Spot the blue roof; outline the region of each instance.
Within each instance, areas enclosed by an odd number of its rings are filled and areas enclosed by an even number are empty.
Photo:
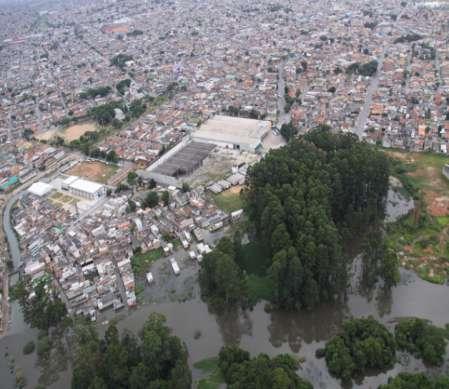
[[[13,176],[9,178],[7,182],[6,182],[1,185],[0,186],[0,191],[2,191],[6,190],[11,186],[19,182],[19,178],[17,176]]]

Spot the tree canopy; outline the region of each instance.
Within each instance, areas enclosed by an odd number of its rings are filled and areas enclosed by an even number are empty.
[[[122,388],[139,389],[190,389],[192,380],[187,361],[187,350],[178,337],[172,336],[165,323],[165,317],[153,312],[146,321],[138,338],[128,332],[120,336],[117,327],[112,323],[108,328],[103,339],[99,339],[98,335],[92,325],[83,323],[75,326],[75,334],[76,342],[72,383],[72,389]]]
[[[351,134],[333,134],[325,127],[317,129],[298,139],[293,139],[283,148],[271,151],[258,163],[248,170],[248,185],[244,193],[247,214],[255,227],[258,241],[263,243],[272,259],[270,273],[275,285],[275,302],[280,308],[289,309],[310,308],[321,302],[334,300],[345,292],[348,276],[347,261],[343,254],[342,245],[344,238],[351,237],[350,232],[384,217],[385,199],[388,188],[389,166],[386,157],[380,152],[365,143],[359,142],[356,136]]]
[[[33,284],[27,281],[22,280],[17,283],[11,292],[12,298],[18,300],[23,313],[25,322],[32,327],[42,330],[47,331],[52,327],[57,326],[67,316],[67,311],[64,303],[58,296],[56,292],[51,286],[48,278],[42,278]]]
[[[379,386],[379,389],[444,389],[449,388],[449,376],[444,375],[439,377],[433,378],[428,378],[425,374],[421,373],[401,373],[394,377],[390,378],[387,384]]]
[[[224,346],[219,353],[219,366],[227,384],[229,389],[312,389],[312,385],[295,374],[298,367],[298,363],[292,356],[285,354],[279,355],[273,358],[263,354],[251,359],[249,353],[235,346]]]
[[[446,333],[444,329],[435,326],[423,319],[415,318],[408,318],[406,319],[402,319],[395,328],[395,335],[397,344],[399,349],[410,352],[417,357],[422,358],[424,362],[433,365],[439,366],[443,364],[447,344]]]
[[[246,299],[245,279],[242,271],[235,261],[234,243],[228,238],[223,238],[217,245],[213,251],[205,255],[201,265],[199,276],[202,296],[214,307],[219,309],[234,306]]]
[[[345,381],[349,380],[357,374],[364,374],[366,370],[371,368],[380,369],[390,367],[394,364],[396,348],[394,337],[384,326],[371,317],[367,318],[354,319],[347,321],[343,324],[343,332],[327,342],[324,351],[327,366],[331,374]]]

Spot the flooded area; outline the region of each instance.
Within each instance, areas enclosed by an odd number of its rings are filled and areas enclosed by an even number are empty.
[[[324,305],[310,312],[267,312],[266,302],[260,302],[251,310],[230,312],[220,315],[209,311],[208,307],[200,298],[197,280],[199,266],[196,262],[178,257],[182,273],[177,277],[171,272],[164,258],[155,263],[151,269],[155,276],[155,281],[150,287],[140,280],[143,290],[139,296],[140,304],[136,309],[117,313],[108,311],[98,319],[98,328],[102,333],[110,320],[117,319],[119,328],[138,332],[151,312],[158,312],[164,314],[173,333],[181,338],[188,347],[190,364],[205,358],[216,356],[223,344],[236,343],[253,354],[266,353],[273,356],[282,353],[292,353],[304,361],[298,374],[311,381],[315,388],[341,388],[340,383],[328,374],[324,359],[315,358],[315,351],[340,330],[343,321],[350,317],[373,316],[392,328],[399,317],[415,316],[431,320],[435,325],[443,326],[449,322],[449,286],[433,284],[422,280],[412,272],[402,269],[400,283],[388,293],[380,289],[368,292],[359,289],[357,259],[353,267],[351,285],[345,302],[340,304]],[[1,388],[14,388],[15,369],[23,369],[29,389],[37,385],[40,373],[36,353],[25,356],[22,351],[24,345],[37,337],[37,331],[31,329],[24,323],[19,307],[13,303],[11,315],[11,328],[7,336],[0,339],[0,370]],[[398,354],[398,361],[392,370],[385,372],[373,371],[371,375],[354,383],[353,388],[375,388],[386,381],[388,377],[403,371],[421,371],[426,369],[421,362],[407,355]],[[387,208],[388,216],[398,218],[409,211],[410,202],[397,192],[390,191]],[[70,386],[70,371],[59,373],[59,380],[48,388],[66,388]],[[442,367],[431,371],[437,373],[448,368],[447,363]],[[193,369],[194,379],[198,379],[201,373]]]
[[[106,328],[106,321],[116,318],[120,329],[127,329],[137,333],[150,313],[157,312],[164,314],[170,327],[187,345],[191,364],[201,359],[217,355],[223,344],[236,343],[253,354],[264,353],[275,355],[282,353],[292,353],[305,360],[298,373],[312,382],[316,388],[333,388],[340,387],[340,383],[328,374],[324,360],[315,359],[315,351],[339,330],[344,319],[352,316],[356,317],[372,315],[391,328],[399,317],[416,316],[430,320],[437,325],[442,326],[449,322],[449,286],[432,284],[422,280],[410,271],[401,270],[401,283],[388,294],[378,289],[369,296],[358,291],[349,294],[346,303],[339,305],[324,305],[314,311],[289,313],[283,312],[266,312],[265,303],[261,302],[251,310],[218,315],[209,311],[207,305],[200,300],[196,282],[186,282],[192,290],[192,298],[184,302],[171,301],[155,303],[144,303],[135,310],[118,314],[107,312],[98,327],[101,332]],[[36,332],[25,326],[0,340],[0,352],[3,360],[0,366],[2,388],[14,388],[14,375],[10,371],[11,357],[13,357],[15,366],[22,368],[27,377],[28,387],[34,387],[39,375],[35,354],[23,356],[22,347],[30,340],[36,337]],[[373,376],[367,377],[352,387],[373,387],[386,382],[388,376],[394,375],[401,371],[413,371],[426,369],[421,362],[400,353],[396,366],[387,372],[373,372]],[[66,388],[68,383],[69,373],[60,374],[60,380],[51,388]],[[194,378],[198,378],[200,373],[194,370]],[[444,371],[446,366],[432,371]],[[187,279],[195,276],[191,274]]]

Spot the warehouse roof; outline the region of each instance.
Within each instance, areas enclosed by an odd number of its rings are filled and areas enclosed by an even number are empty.
[[[103,185],[98,183],[86,180],[79,178],[71,183],[69,186],[74,189],[93,194],[95,193],[103,187]]]
[[[271,129],[271,123],[268,121],[218,115],[205,122],[193,135],[194,138],[208,139],[212,141],[231,143],[237,143],[257,146],[266,134]]]
[[[41,197],[43,196],[52,190],[53,188],[52,186],[46,183],[39,181],[40,182],[33,183],[28,189],[29,192],[33,194]]]

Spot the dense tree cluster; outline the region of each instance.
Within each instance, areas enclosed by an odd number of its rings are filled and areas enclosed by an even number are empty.
[[[298,367],[298,363],[295,359],[288,355],[279,355],[272,359],[268,356],[263,354],[251,359],[249,353],[235,346],[224,346],[219,354],[219,366],[229,389],[312,389],[312,385],[299,377],[296,373]]]
[[[343,332],[327,342],[324,351],[327,366],[331,374],[346,381],[349,380],[356,375],[365,373],[367,369],[373,368],[380,369],[391,367],[395,361],[395,353],[396,349],[394,337],[384,326],[371,317],[367,318],[353,319],[348,321],[343,324]]]
[[[47,331],[52,327],[57,326],[66,317],[67,313],[66,306],[51,287],[48,279],[43,278],[33,284],[23,280],[19,281],[11,291],[12,298],[18,300],[23,313],[25,322],[32,327],[42,330]]]
[[[423,39],[423,36],[420,35],[416,33],[411,33],[398,37],[400,38],[395,39],[394,43],[404,43],[417,41]]]
[[[223,238],[211,253],[206,254],[203,259],[199,275],[202,296],[215,308],[222,308],[236,305],[246,299],[245,279],[242,271],[235,261],[235,254],[234,245],[231,240],[227,238]]]
[[[438,366],[443,364],[447,342],[445,330],[437,327],[425,320],[417,318],[408,318],[400,321],[395,329],[395,335],[398,348],[411,353],[417,357],[422,358],[425,363]]]
[[[126,64],[126,62],[133,60],[133,57],[130,55],[124,54],[122,53],[115,56],[111,59],[111,65],[113,65],[123,70]]]
[[[104,389],[108,388],[137,389],[191,389],[191,374],[187,361],[187,350],[178,337],[171,335],[165,324],[165,319],[161,314],[152,313],[147,320],[138,339],[129,332],[120,337],[117,327],[112,323],[105,333],[104,339],[100,340],[93,326],[79,323],[75,328],[76,335],[74,365],[72,381],[72,389]]]
[[[300,139],[294,139],[281,149],[271,151],[265,158],[249,169],[247,189],[244,194],[248,216],[255,226],[258,241],[264,244],[272,260],[270,272],[275,286],[275,302],[280,308],[293,309],[313,306],[324,301],[332,301],[344,292],[347,281],[347,262],[342,253],[342,238],[350,236],[350,231],[383,218],[389,173],[388,161],[382,153],[359,141],[353,134],[331,134],[327,128],[318,128]]]
[[[355,74],[365,76],[369,76],[369,77],[373,75],[377,72],[378,64],[377,60],[372,60],[372,61],[362,64],[361,64],[357,62],[353,63],[346,68],[346,73],[349,74]]]
[[[112,91],[111,87],[107,86],[99,86],[101,87],[91,88],[89,89],[80,93],[80,98],[83,99],[93,99],[97,97],[104,97],[108,95]]]
[[[116,88],[119,93],[119,94],[124,95],[126,91],[130,86],[131,84],[131,80],[129,79],[124,79],[117,83]]]
[[[442,376],[434,378],[431,378],[422,373],[401,373],[394,378],[390,378],[387,384],[379,386],[379,389],[445,389],[449,388],[449,376]]]

